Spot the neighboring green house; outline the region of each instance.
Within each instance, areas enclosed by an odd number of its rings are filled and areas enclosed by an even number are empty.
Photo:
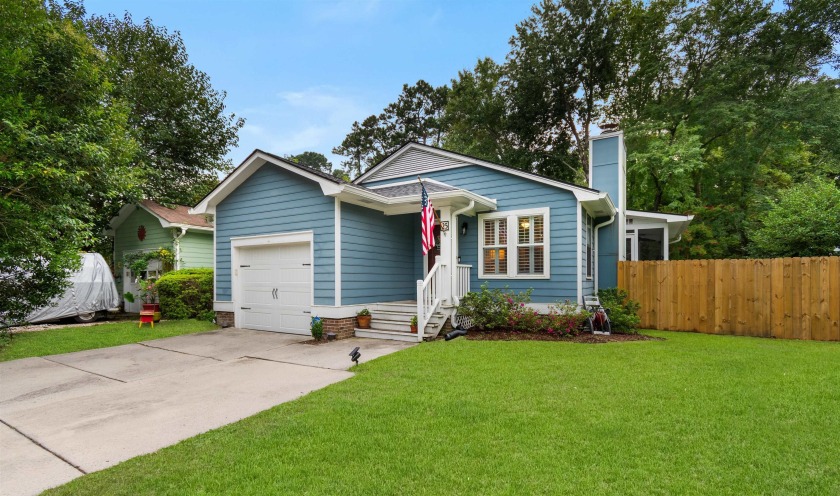
[[[131,252],[149,252],[164,248],[172,251],[175,256],[175,269],[205,267],[213,267],[214,226],[205,215],[194,215],[189,213],[189,207],[185,206],[167,207],[149,200],[144,200],[139,203],[124,206],[116,217],[111,220],[108,234],[114,237],[114,251],[113,256],[115,281],[120,294],[127,292],[137,293],[137,280],[160,276],[161,266],[155,261],[150,262],[148,270],[141,274],[132,274],[123,262],[125,254]],[[133,302],[124,301],[126,312],[139,312],[141,303],[139,299]]]

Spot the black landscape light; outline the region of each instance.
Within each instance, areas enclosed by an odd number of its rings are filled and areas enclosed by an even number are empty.
[[[358,361],[361,355],[359,351],[360,347],[356,347],[350,352],[349,356],[350,356],[352,361],[357,365],[358,365]]]

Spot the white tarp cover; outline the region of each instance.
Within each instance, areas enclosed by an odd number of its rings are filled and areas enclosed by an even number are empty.
[[[108,265],[99,253],[84,253],[82,257],[82,266],[80,270],[72,275],[70,279],[70,284],[63,295],[54,299],[51,305],[35,311],[26,318],[28,322],[34,323],[67,317],[72,317],[82,314],[111,309],[119,306],[120,300],[112,274]]]

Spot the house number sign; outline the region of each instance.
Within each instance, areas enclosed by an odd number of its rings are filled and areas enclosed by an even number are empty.
[[[449,230],[449,221],[441,221],[440,226],[441,233],[442,232],[448,232]]]

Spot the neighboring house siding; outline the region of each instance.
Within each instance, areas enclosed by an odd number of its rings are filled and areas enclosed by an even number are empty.
[[[159,219],[139,206],[115,231],[114,238],[115,275],[117,276],[117,286],[119,293],[123,292],[122,276],[123,272],[123,255],[127,252],[140,250],[145,251],[152,251],[161,248],[173,249],[171,229],[164,229],[161,225]],[[141,225],[145,227],[146,235],[142,242],[138,237],[138,230]]]
[[[525,209],[550,206],[551,279],[487,279],[490,288],[509,286],[511,290],[522,291],[533,288],[532,301],[545,303],[567,300],[577,301],[577,200],[572,192],[546,185],[527,179],[476,165],[470,165],[465,167],[424,173],[423,177],[440,181],[497,200],[498,211]],[[478,237],[480,232],[476,217],[460,216],[458,226],[465,222],[469,224],[467,236],[459,237],[459,252],[461,263],[471,265],[472,289],[477,290],[483,281],[478,279]],[[376,184],[404,181],[404,177],[378,182]],[[374,185],[370,182],[365,182],[366,187]]]
[[[180,257],[181,261],[180,268],[186,268],[213,267],[213,232],[187,230],[189,231],[180,239]]]
[[[409,300],[416,299],[416,258],[422,258],[419,243],[415,245],[413,231],[419,231],[418,215],[386,216],[380,212],[344,202],[341,207],[342,287],[342,305]]]
[[[231,238],[303,231],[314,231],[314,276],[313,287],[315,305],[334,305],[335,284],[334,255],[335,202],[333,198],[324,196],[318,183],[266,163],[216,207],[216,301],[232,301],[231,286]]]
[[[593,269],[593,277],[588,280],[586,276],[587,272],[587,253],[588,233],[586,222],[589,215],[581,206],[581,216],[582,220],[580,228],[581,230],[581,267],[582,289],[582,296],[587,296],[594,293],[594,266]],[[593,233],[594,231],[595,220],[592,218]],[[592,247],[594,257],[594,239]]]

